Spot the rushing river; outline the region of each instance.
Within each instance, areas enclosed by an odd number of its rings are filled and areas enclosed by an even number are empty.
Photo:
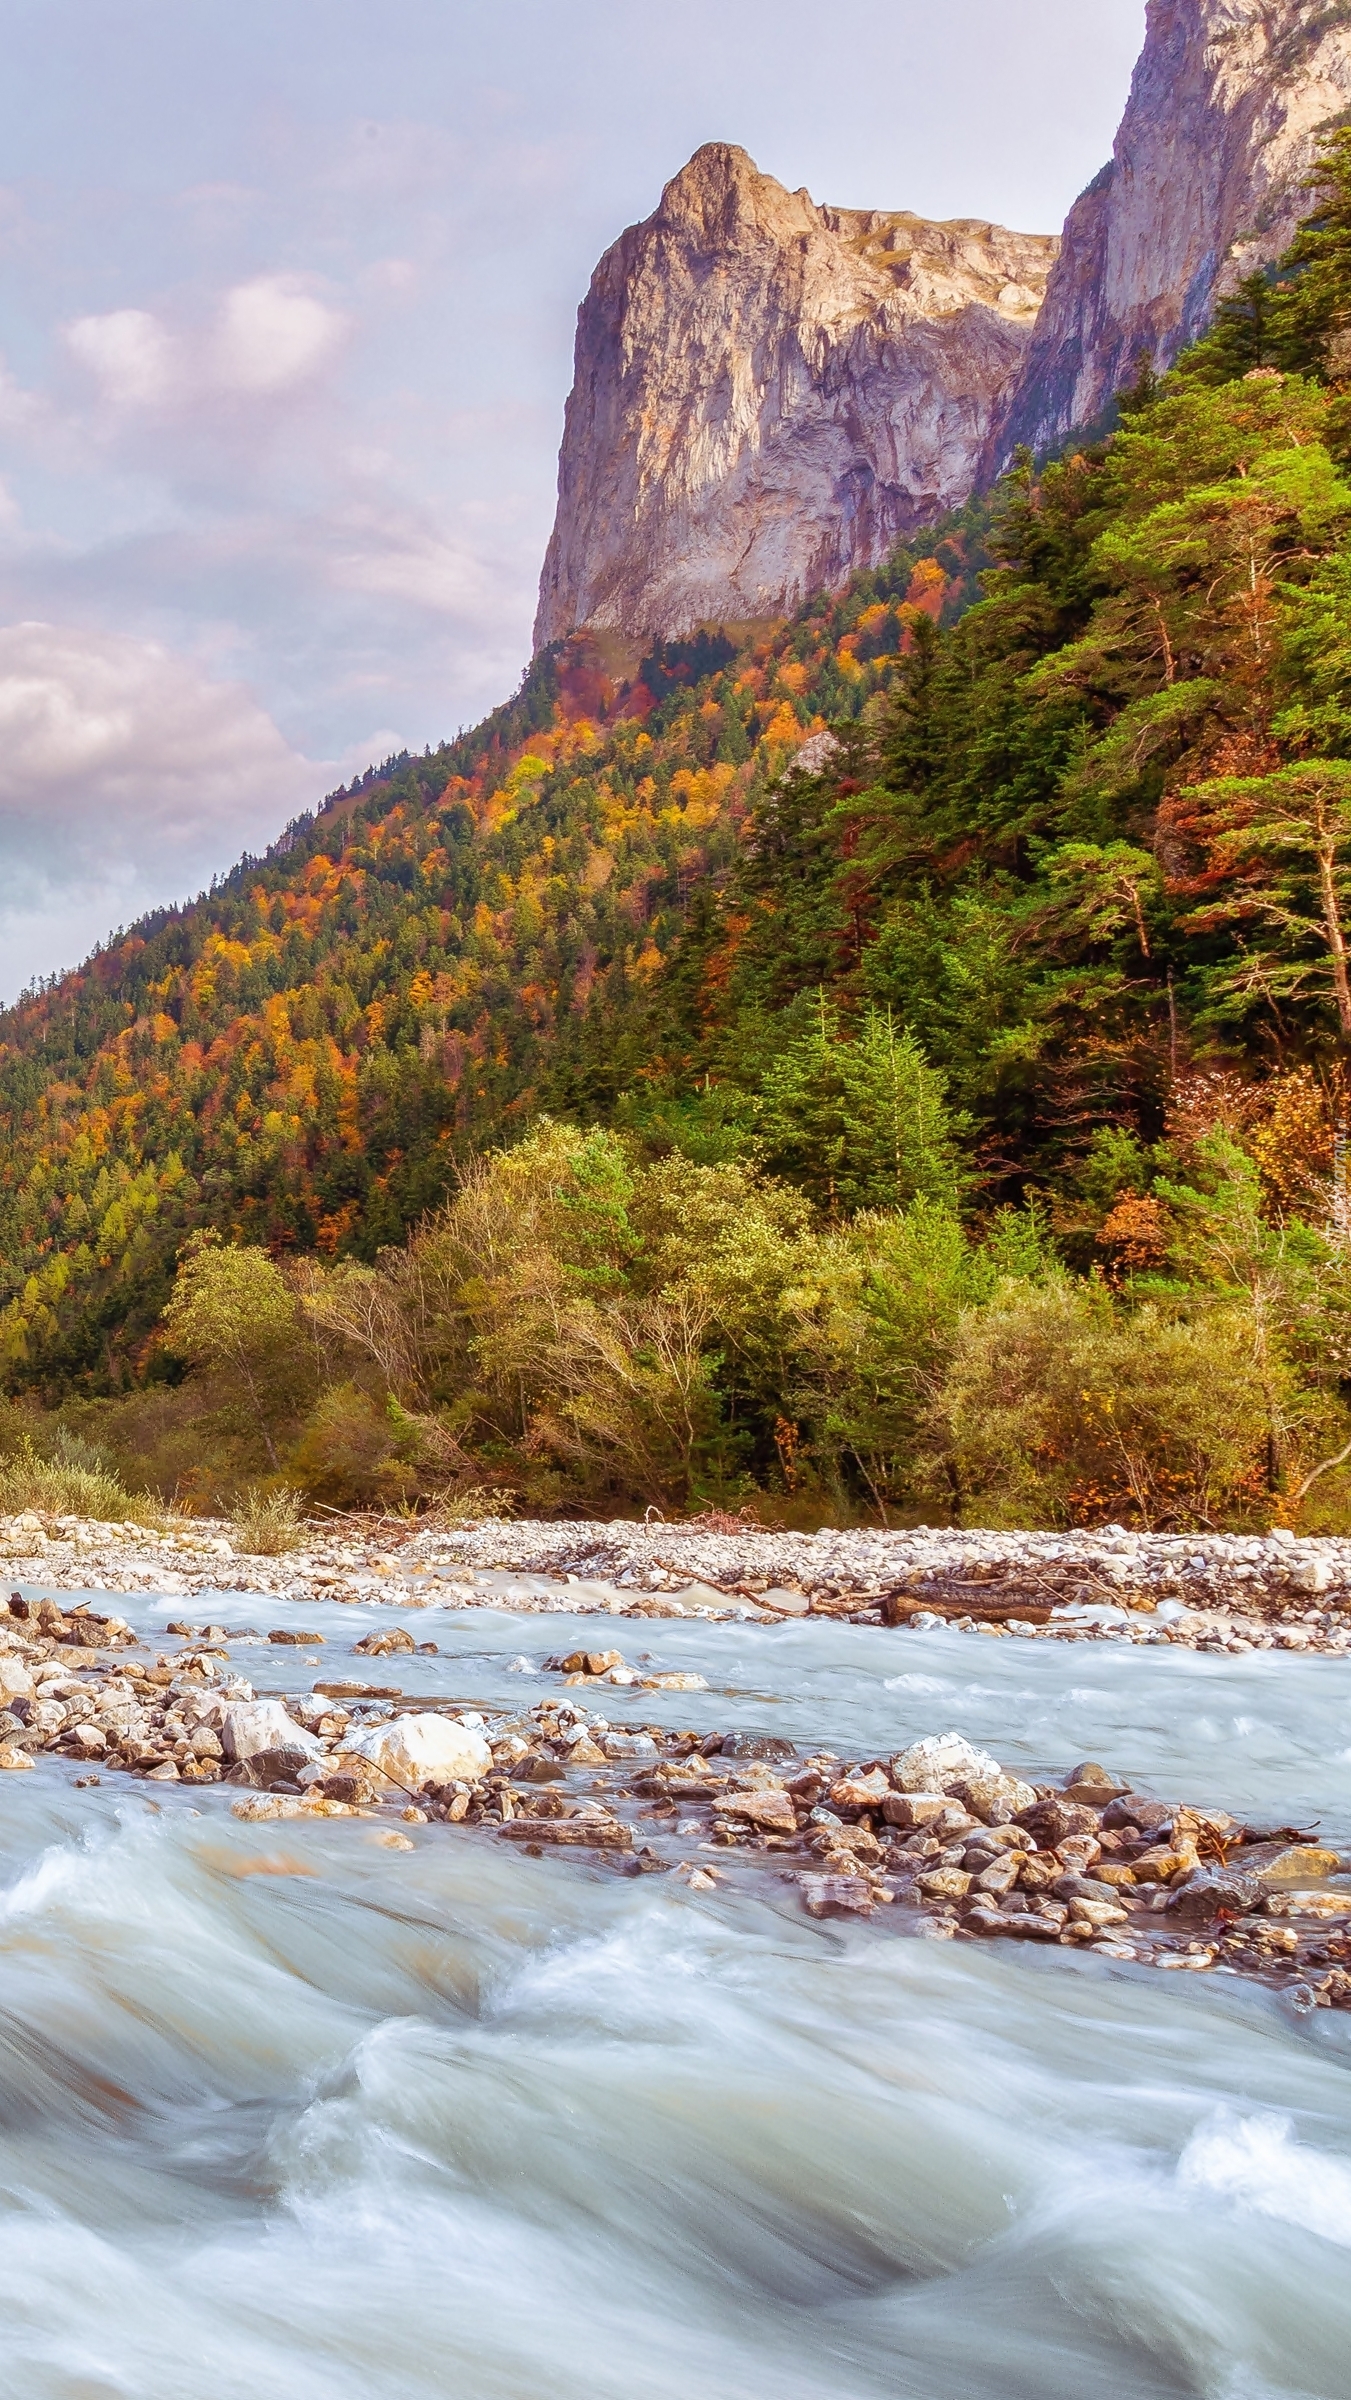
[[[115,1776],[76,1790],[73,1767],[51,1759],[0,1782],[0,2391],[15,2400],[847,2400],[1347,2399],[1351,2364],[1351,2024],[1220,1974],[1170,1974],[1064,1951],[899,1938],[886,1920],[816,1924],[771,1874],[696,1894],[677,1878],[522,1855],[492,1837],[430,1823],[392,1851],[369,1820],[240,1824],[225,1790],[176,1791]],[[1091,1755],[1159,1793],[1306,1824],[1351,1842],[1351,1665],[1272,1652],[1244,1657],[849,1627],[576,1620],[481,1611],[410,1618],[441,1655],[370,1662],[405,1689],[518,1709],[555,1687],[544,1654],[596,1640],[708,1677],[708,1693],[605,1692],[609,1721],[766,1730],[862,1758],[953,1727],[1041,1778]],[[194,1601],[193,1621],[322,1630],[322,1652],[239,1646],[234,1663],[263,1691],[355,1672],[349,1646],[389,1611]],[[172,1603],[114,1604],[161,1646]]]

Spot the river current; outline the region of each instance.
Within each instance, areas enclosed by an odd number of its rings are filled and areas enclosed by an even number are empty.
[[[227,1789],[150,1786],[112,1774],[82,1790],[65,1762],[0,1779],[0,2387],[8,2400],[795,2400],[1345,2400],[1351,2389],[1351,2022],[1221,1974],[1168,1974],[1095,1955],[900,1937],[888,1922],[812,1922],[788,1881],[731,1878],[717,1890],[509,1848],[488,1832],[415,1824],[397,1851],[370,1820],[240,1823]],[[1090,1755],[1155,1792],[1351,1837],[1351,1664],[1286,1653],[1227,1655],[851,1627],[618,1621],[602,1632],[632,1662],[704,1674],[707,1693],[605,1692],[610,1722],[757,1728],[858,1759],[954,1728],[1039,1779]],[[543,1656],[598,1639],[597,1620],[477,1610],[410,1618],[440,1654],[379,1662],[404,1689],[518,1710],[558,1685]],[[195,1621],[323,1631],[323,1650],[237,1649],[234,1664],[264,1691],[352,1673],[351,1644],[390,1612],[208,1597],[191,1603]],[[160,1645],[173,1603],[119,1598],[113,1605]]]

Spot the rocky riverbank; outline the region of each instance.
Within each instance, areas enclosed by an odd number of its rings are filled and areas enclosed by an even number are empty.
[[[1121,1638],[1223,1647],[1272,1645],[1335,1651],[1351,1647],[1351,1539],[1261,1535],[1145,1535],[1114,1528],[1069,1533],[862,1529],[804,1534],[708,1519],[674,1523],[490,1521],[449,1528],[372,1522],[315,1531],[300,1550],[270,1559],[240,1554],[225,1523],[200,1521],[163,1531],[26,1515],[0,1519],[0,1573],[51,1592],[210,1594],[451,1608],[487,1605],[529,1613],[559,1610],[643,1616],[730,1613],[768,1618],[829,1615],[869,1623],[951,1623],[1044,1638]]]
[[[1301,2007],[1351,2005],[1351,1857],[1317,1842],[1316,1829],[1242,1824],[1223,1811],[1145,1794],[1099,1764],[1081,1762],[1058,1784],[1028,1784],[956,1733],[924,1738],[891,1757],[847,1759],[767,1734],[610,1724],[607,1694],[707,1690],[700,1675],[643,1673],[615,1650],[576,1651],[545,1661],[557,1688],[515,1714],[405,1697],[388,1661],[436,1647],[395,1624],[353,1645],[360,1673],[325,1672],[308,1692],[259,1694],[232,1661],[231,1643],[252,1642],[281,1660],[322,1640],[290,1627],[249,1633],[174,1622],[170,1648],[152,1657],[119,1618],[17,1598],[0,1617],[0,1771],[26,1771],[43,1751],[77,1764],[81,1781],[121,1773],[159,1785],[238,1785],[233,1812],[244,1819],[385,1818],[390,1847],[410,1842],[402,1826],[442,1824],[523,1846],[531,1856],[572,1849],[628,1873],[676,1873],[710,1892],[730,1874],[786,1877],[810,1915],[873,1918],[934,1938],[1031,1940],[1179,1970],[1239,1972],[1289,1987]]]

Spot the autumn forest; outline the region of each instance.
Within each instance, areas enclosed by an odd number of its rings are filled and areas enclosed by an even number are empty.
[[[1351,1503],[1351,1224],[1344,1153],[1351,1114],[1351,135],[1327,147],[1306,226],[1282,266],[1243,285],[1171,375],[1121,394],[1113,424],[1010,477],[874,573],[781,623],[716,628],[641,653],[580,633],[540,654],[513,700],[455,743],[374,769],[194,903],[148,919],[0,1019],[0,1448],[85,1460],[187,1507],[213,1507],[254,1483],[329,1504],[429,1507],[464,1497],[532,1511],[753,1506],[772,1519],[1345,1526]]]

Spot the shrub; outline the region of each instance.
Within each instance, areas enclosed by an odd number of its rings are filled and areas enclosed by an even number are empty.
[[[273,1469],[278,1467],[278,1427],[298,1414],[313,1393],[316,1369],[305,1316],[279,1267],[258,1247],[223,1245],[212,1235],[198,1235],[185,1248],[163,1317],[170,1343],[191,1365],[208,1375],[219,1397],[221,1421],[259,1435]]]
[[[234,1515],[232,1531],[236,1548],[248,1555],[276,1555],[296,1550],[304,1545],[307,1535],[301,1494],[288,1487],[272,1487],[252,1485],[242,1494]]]
[[[1015,1287],[963,1320],[949,1370],[926,1427],[930,1477],[946,1493],[955,1484],[972,1520],[996,1524],[1120,1520],[1154,1528],[1192,1528],[1270,1515],[1266,1471],[1269,1389],[1241,1309],[1215,1305],[1189,1321],[1171,1318],[1152,1303],[1125,1311],[1104,1289],[1063,1280],[1042,1288]]]
[[[0,1461],[0,1513],[10,1514],[28,1510],[55,1516],[71,1516],[108,1523],[121,1522],[155,1523],[160,1513],[148,1495],[129,1493],[118,1477],[108,1469],[90,1445],[59,1427],[55,1437],[58,1455],[42,1457],[27,1436],[16,1451]]]
[[[427,1522],[447,1526],[460,1526],[476,1522],[500,1521],[511,1516],[521,1496],[510,1487],[473,1485],[439,1497],[428,1514]]]

